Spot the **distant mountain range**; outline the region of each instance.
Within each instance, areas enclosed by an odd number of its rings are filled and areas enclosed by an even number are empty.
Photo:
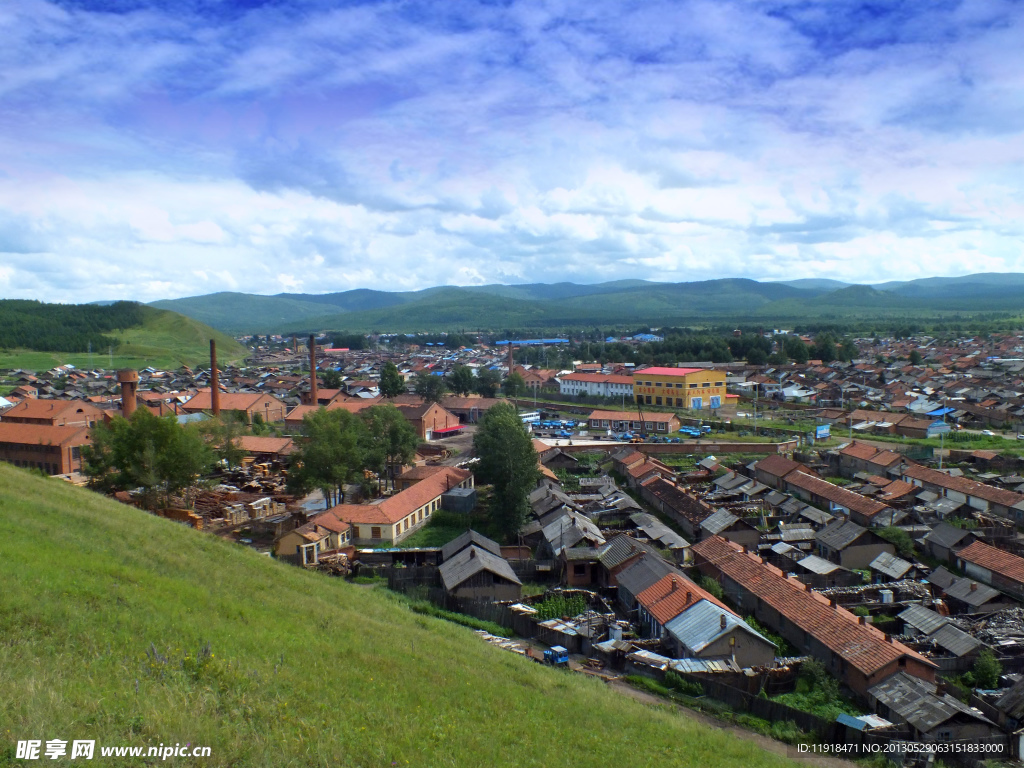
[[[434,287],[416,292],[393,292],[365,289],[323,294],[280,294],[269,296],[227,292],[155,302],[151,306],[172,310],[229,333],[282,333],[324,330],[398,332],[453,330],[496,330],[519,328],[590,327],[600,325],[754,321],[768,323],[817,319],[849,320],[868,312],[874,318],[972,316],[983,312],[1016,313],[1024,310],[1024,273],[986,273],[953,278],[927,278],[874,285],[853,285],[823,278],[773,282],[734,278],[686,283],[665,283],[631,280],[585,285],[571,283]]]

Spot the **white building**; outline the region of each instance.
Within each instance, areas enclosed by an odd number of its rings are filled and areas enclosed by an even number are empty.
[[[608,374],[572,373],[559,378],[560,393],[564,395],[575,395],[582,394],[609,397],[616,397],[625,396],[632,400],[633,394],[633,381],[631,376]]]

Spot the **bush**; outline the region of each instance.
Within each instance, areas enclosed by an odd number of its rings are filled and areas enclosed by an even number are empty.
[[[985,648],[980,653],[972,668],[974,681],[977,688],[988,690],[997,688],[1000,675],[1002,674],[1002,666],[991,649]]]
[[[724,597],[724,592],[720,584],[715,580],[709,576],[701,576],[698,582],[699,586],[717,599],[721,601]]]
[[[442,609],[428,602],[416,602],[409,606],[414,612],[439,618],[476,630],[482,630],[494,635],[507,638],[511,637],[511,631],[495,623],[466,615]]]
[[[666,672],[664,683],[667,687],[681,694],[692,697],[696,697],[704,695],[703,687],[699,683],[685,679],[678,674],[670,670]]]
[[[556,594],[533,606],[537,611],[537,618],[544,620],[565,617],[575,617],[587,610],[587,603],[582,596],[566,597],[562,595]]]

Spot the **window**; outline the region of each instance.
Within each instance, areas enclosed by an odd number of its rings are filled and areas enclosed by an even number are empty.
[[[661,404],[662,406],[662,396],[661,398],[660,396],[655,398],[655,404],[660,406]]]
[[[703,382],[701,386],[704,388],[707,388],[711,386],[711,383],[709,382]]]
[[[652,404],[652,397],[649,395],[647,395],[646,398],[646,404]]]
[[[574,566],[574,576],[578,576],[581,577],[586,575],[586,564],[580,563],[575,563]]]
[[[371,539],[382,539],[381,531],[381,527],[373,526],[375,527],[371,527]]]
[[[675,403],[676,407],[683,407],[683,399],[681,398],[676,398]]]
[[[719,381],[714,384],[716,387],[720,387],[724,386],[724,382]]]
[[[697,388],[697,384],[695,383],[690,383],[689,386],[689,388],[694,389],[692,388]]]
[[[657,387],[661,387],[663,386],[662,382],[656,382],[655,385]]]

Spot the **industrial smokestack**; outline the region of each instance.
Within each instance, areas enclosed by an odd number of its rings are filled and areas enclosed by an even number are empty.
[[[118,372],[118,380],[121,386],[122,414],[125,419],[130,419],[136,409],[137,389],[139,378],[137,371],[130,369],[125,369]]]
[[[316,344],[315,337],[312,333],[309,337],[310,371],[310,405],[316,406],[318,402],[317,369],[316,364]]]
[[[211,389],[211,409],[214,417],[220,416],[220,403],[219,376],[216,353],[216,345],[215,340],[210,339]]]

